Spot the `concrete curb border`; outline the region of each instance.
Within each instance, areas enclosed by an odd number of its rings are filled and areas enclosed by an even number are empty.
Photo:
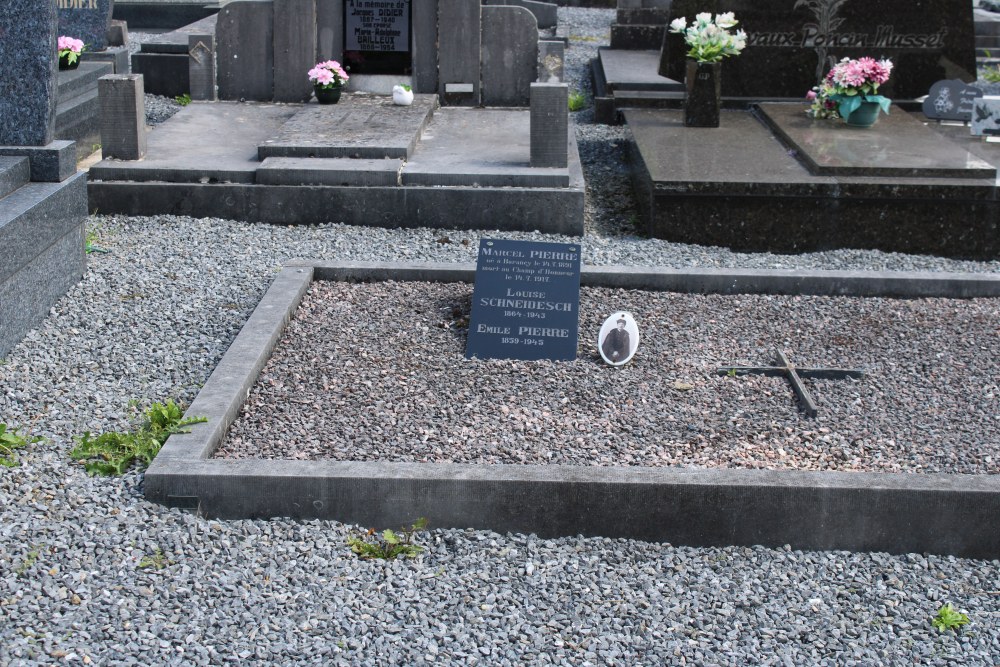
[[[251,461],[210,459],[312,280],[405,280],[472,281],[473,264],[375,264],[296,261],[286,264],[190,408],[187,415],[207,416],[209,423],[194,425],[191,433],[172,436],[144,476],[147,499],[221,518],[325,518],[380,527],[403,525],[423,515],[435,526],[464,527],[537,534],[546,537],[582,534],[632,538],[697,546],[788,544],[799,549],[938,553],[977,558],[1000,557],[1000,535],[995,522],[1000,513],[1000,475],[906,474],[705,469],[383,463],[316,461]],[[584,267],[581,280],[585,285],[732,293],[794,293],[914,297],[1000,297],[1000,276],[953,274],[642,269],[611,267]]]

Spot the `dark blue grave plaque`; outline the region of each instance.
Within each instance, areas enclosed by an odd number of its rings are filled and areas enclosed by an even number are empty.
[[[957,79],[939,81],[933,84],[927,97],[921,106],[925,116],[930,119],[963,121],[968,122],[972,120],[973,108],[976,99],[983,96],[983,91]]]
[[[580,269],[580,246],[565,244],[482,239],[480,243],[466,354],[467,358],[483,358],[575,360],[577,352]]]

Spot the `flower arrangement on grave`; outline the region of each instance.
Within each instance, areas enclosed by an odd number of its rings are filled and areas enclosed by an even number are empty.
[[[340,63],[334,60],[317,63],[308,73],[309,79],[316,88],[330,89],[344,86],[350,77]]]
[[[669,31],[682,35],[688,48],[685,83],[686,92],[684,112],[684,124],[688,127],[718,127],[720,119],[719,111],[721,104],[721,66],[723,58],[739,55],[746,46],[746,33],[741,30],[730,32],[738,23],[732,11],[714,15],[706,12],[697,14],[694,21],[689,26],[684,16],[670,22]]]
[[[59,36],[57,42],[57,47],[60,69],[72,69],[79,65],[80,56],[85,49],[85,45],[83,41],[69,36]]]
[[[893,66],[892,60],[886,59],[876,60],[868,56],[856,59],[844,58],[831,69],[822,82],[807,93],[806,98],[812,104],[806,113],[815,118],[842,118],[852,124],[850,118],[853,113],[865,107],[875,119],[880,110],[888,115],[891,103],[890,99],[878,94],[879,86],[889,80]]]
[[[334,104],[339,101],[342,89],[350,77],[340,63],[334,60],[317,63],[308,73],[309,81],[313,84],[316,97],[321,104]]]
[[[732,12],[718,14],[713,17],[710,13],[698,13],[691,25],[687,24],[684,16],[671,21],[669,28],[671,32],[682,34],[688,49],[687,56],[695,61],[705,63],[718,62],[727,57],[739,55],[746,46],[746,34],[742,29],[733,33],[729,31],[739,23]]]

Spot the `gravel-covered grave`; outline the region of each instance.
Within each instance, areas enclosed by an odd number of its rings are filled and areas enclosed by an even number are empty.
[[[574,363],[464,359],[472,286],[465,284],[316,282],[303,301],[219,451],[217,457],[485,463],[734,467],[919,472],[996,473],[1000,452],[1000,335],[1000,302],[994,299],[962,300],[698,295],[586,288],[581,293],[579,357]],[[799,365],[856,366],[868,372],[862,380],[808,380],[821,407],[818,420],[804,417],[785,378],[718,376],[717,368],[735,362],[757,366],[771,361],[776,346],[789,351]],[[643,342],[633,362],[621,369],[605,367],[596,351],[596,331],[613,310],[629,310],[638,318]]]
[[[754,547],[703,548],[579,536],[560,539],[434,527],[415,538],[427,551],[411,561],[360,561],[345,544],[352,527],[335,521],[254,520],[216,521],[146,502],[140,469],[115,478],[90,477],[68,455],[76,435],[128,429],[129,403],[173,399],[188,405],[211,374],[284,262],[296,258],[366,261],[472,262],[479,238],[497,232],[369,229],[338,224],[293,228],[175,217],[94,216],[89,223],[93,248],[86,275],[0,364],[0,421],[47,438],[17,452],[18,467],[0,469],[0,665],[216,665],[224,663],[300,665],[775,665],[954,665],[992,667],[1000,663],[1000,562],[917,554],[820,552]],[[667,369],[666,381],[624,399],[671,401],[686,444],[751,427],[801,449],[821,465],[819,442],[859,397],[875,422],[893,400],[924,426],[925,443],[913,423],[902,428],[917,444],[897,440],[896,451],[915,456],[906,469],[985,469],[987,437],[997,429],[996,358],[998,316],[992,302],[649,296],[673,304],[660,316],[633,299],[588,291],[580,359],[564,367],[595,390],[653,375],[654,362]],[[858,250],[783,256],[674,244],[636,236],[623,147],[628,129],[593,125],[587,110],[572,114],[587,180],[587,235],[582,242],[584,264],[998,272],[1000,262],[968,262]],[[866,366],[867,379],[814,383],[821,417],[805,421],[783,379],[714,377],[714,364],[763,364],[782,345],[797,363]],[[556,365],[465,361],[463,334],[448,324],[455,286],[435,286],[446,292],[423,313],[406,312],[452,351],[420,362],[417,368],[494,369],[510,380],[525,369]],[[615,10],[559,8],[559,35],[569,37],[566,66],[574,88],[589,90],[584,65],[608,39]],[[634,363],[620,370],[602,368],[593,355],[594,323],[608,314],[606,299],[636,312],[645,338]],[[336,354],[331,386],[380,382],[370,361],[347,349]],[[520,435],[557,391],[509,402],[504,433]],[[843,465],[879,463],[876,443],[833,442],[827,449]],[[957,631],[938,631],[931,622],[945,602],[968,615],[969,623]],[[147,108],[160,122],[179,106],[149,95]],[[356,323],[339,319],[328,327],[330,336],[381,315],[375,310]],[[522,232],[503,238],[582,243],[578,240]],[[383,340],[368,332],[373,355],[390,360]],[[404,377],[414,387],[407,415],[419,412],[418,378]],[[872,327],[857,332],[835,320],[860,321],[867,313]],[[597,441],[601,425],[588,418],[585,444]],[[954,411],[965,405],[969,412],[937,421],[931,410]],[[833,346],[821,333],[836,328],[846,340]],[[962,331],[955,340],[926,334],[922,331]],[[748,440],[743,465],[756,465]]]

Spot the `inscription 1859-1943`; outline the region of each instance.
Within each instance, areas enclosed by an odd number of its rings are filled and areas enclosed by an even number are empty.
[[[574,360],[577,352],[580,269],[580,249],[579,245],[482,239],[480,243],[466,357],[488,358]]]

